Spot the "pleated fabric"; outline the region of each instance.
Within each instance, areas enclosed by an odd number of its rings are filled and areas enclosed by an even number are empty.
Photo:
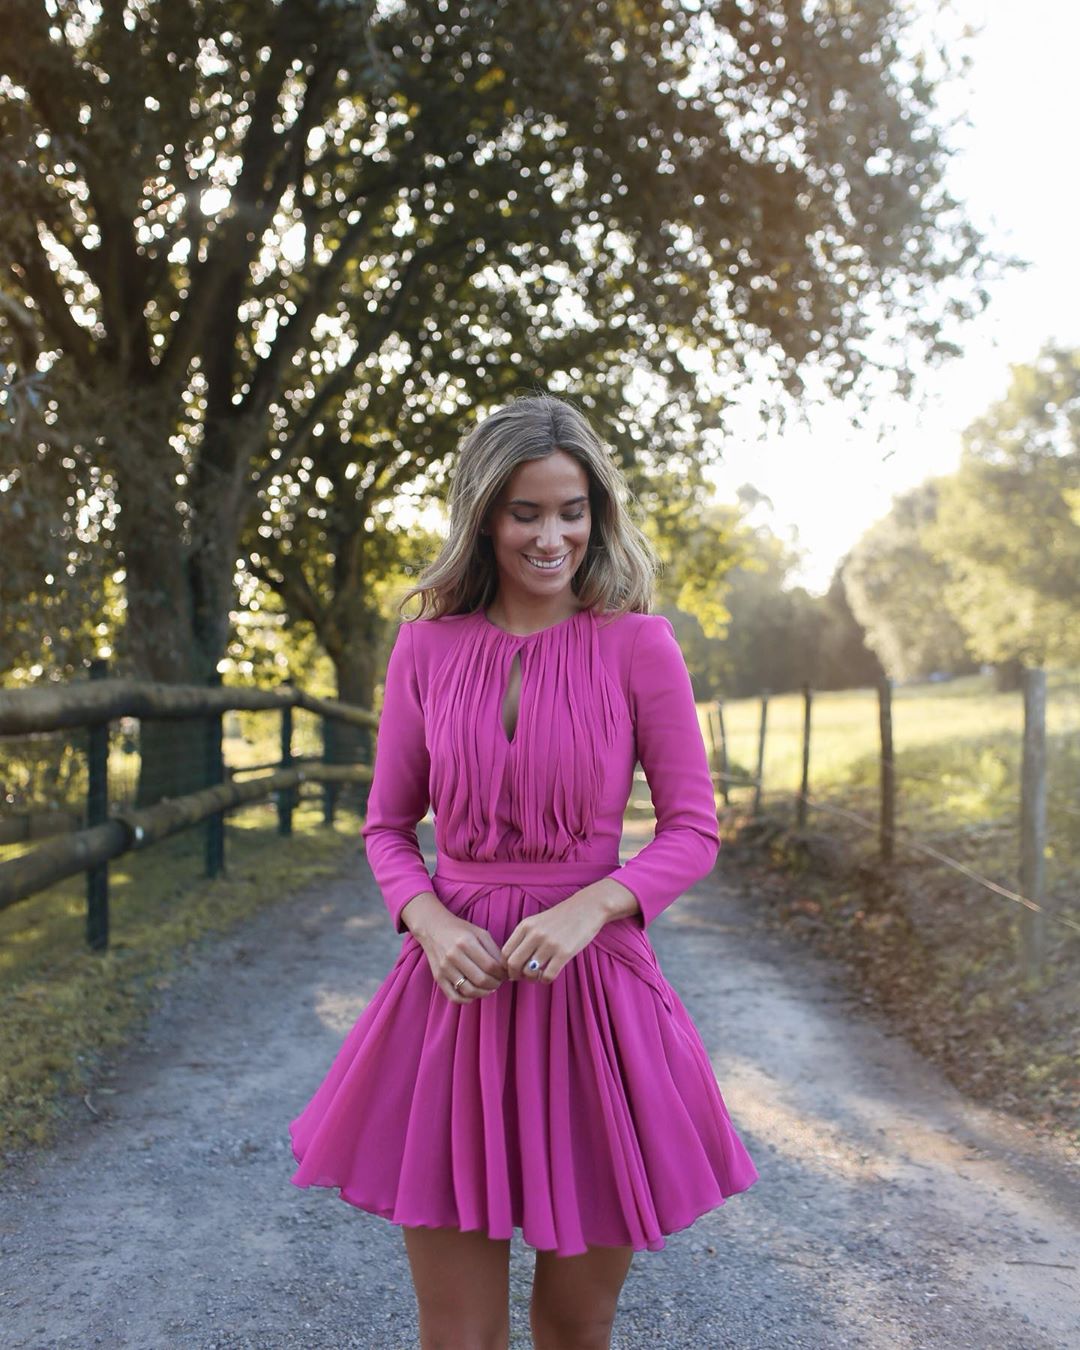
[[[646,930],[630,917],[610,922],[549,984],[514,980],[469,1005],[451,1004],[437,987],[420,944],[406,931],[395,965],[350,1030],[313,1097],[289,1126],[297,1185],[334,1187],[345,1202],[402,1225],[456,1228],[508,1239],[516,1228],[533,1248],[569,1256],[599,1245],[661,1250],[668,1236],[752,1185],[759,1175],[730,1118],[700,1035],[658,963]],[[430,750],[431,799],[438,815],[437,840],[451,841],[453,854],[440,847],[431,887],[448,909],[487,929],[500,946],[519,922],[618,868],[618,858],[589,848],[596,812],[614,758],[633,754],[634,734],[626,696],[602,658],[595,620],[587,612],[534,635],[505,634],[481,614],[461,624],[423,692],[424,735]],[[505,734],[500,707],[513,660],[519,652],[523,663],[518,719],[512,740]]]
[[[465,626],[451,659],[444,661],[432,680],[428,698],[432,798],[454,823],[454,852],[460,856],[479,859],[500,858],[507,826],[514,833],[513,856],[528,861],[557,861],[573,856],[578,845],[588,844],[603,781],[605,760],[628,716],[626,705],[601,659],[597,627],[588,610],[536,634],[515,636],[491,624],[481,612],[478,621]],[[500,710],[514,660],[520,654],[521,678],[518,715],[512,740],[507,738]],[[491,729],[491,735],[477,735],[478,728]]]

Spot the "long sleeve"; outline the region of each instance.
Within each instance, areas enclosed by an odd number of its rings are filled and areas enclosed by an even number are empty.
[[[400,626],[388,661],[366,819],[361,831],[368,860],[395,927],[400,934],[407,931],[401,920],[401,911],[410,899],[434,888],[418,842],[416,827],[429,808],[429,760],[414,657],[412,623],[405,620]]]
[[[642,926],[646,928],[659,913],[712,870],[721,845],[713,787],[689,672],[670,621],[663,615],[650,615],[638,628],[630,658],[629,692],[638,758],[649,782],[656,818],[655,837],[610,876],[631,890],[640,904]]]

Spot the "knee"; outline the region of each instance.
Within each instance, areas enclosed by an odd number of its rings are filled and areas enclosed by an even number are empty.
[[[422,1319],[420,1340],[421,1350],[508,1350],[509,1342],[509,1329],[501,1327],[497,1329],[463,1328],[433,1330],[424,1326]]]
[[[508,1350],[510,1340],[509,1309],[481,1309],[439,1300],[418,1300],[420,1350]]]
[[[579,1310],[575,1311],[547,1309],[535,1306],[530,1310],[535,1350],[609,1350],[611,1333],[614,1321],[614,1311],[610,1315],[597,1311]]]

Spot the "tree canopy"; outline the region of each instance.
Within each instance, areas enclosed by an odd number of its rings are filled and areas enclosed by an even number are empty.
[[[943,480],[936,519],[926,532],[926,545],[948,570],[945,599],[965,631],[968,646],[979,659],[992,663],[1017,662],[1032,666],[1080,663],[1080,351],[1048,343],[1033,363],[1014,365],[1008,391],[965,431],[962,461],[957,473]]]
[[[65,455],[108,501],[98,542],[125,586],[127,659],[141,672],[167,679],[205,679],[225,650],[245,527],[284,554],[282,521],[337,519],[351,552],[315,527],[297,541],[297,568],[330,553],[355,597],[380,557],[368,544],[394,494],[443,490],[448,448],[485,405],[536,386],[580,397],[630,468],[699,463],[734,383],[765,367],[794,395],[813,371],[838,393],[860,388],[883,369],[903,386],[915,351],[930,359],[950,353],[950,323],[979,309],[987,249],[945,185],[948,145],[935,108],[936,81],[904,5],[885,0],[852,5],[624,0],[374,4],[373,0],[101,0],[11,0],[0,74],[0,256],[3,262],[0,351],[11,380],[3,424],[3,481],[12,485],[50,455]]]
[[[867,632],[867,642],[890,677],[900,680],[917,679],[938,671],[956,672],[972,668],[962,623],[947,603],[949,568],[926,548],[924,532],[937,516],[942,479],[931,479],[896,497],[888,514],[866,530],[847,556],[841,574],[851,610]]]

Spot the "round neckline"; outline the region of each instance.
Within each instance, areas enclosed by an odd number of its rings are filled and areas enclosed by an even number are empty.
[[[477,611],[484,625],[496,632],[506,637],[521,640],[528,640],[554,631],[569,623],[587,611],[588,606],[582,606],[577,610],[554,624],[527,634],[517,634],[504,629],[490,620],[484,608],[480,607]]]

